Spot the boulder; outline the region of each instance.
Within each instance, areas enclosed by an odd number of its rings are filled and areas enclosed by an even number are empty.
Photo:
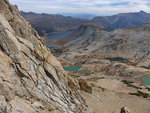
[[[92,88],[85,79],[80,79],[79,81],[80,89],[88,93],[92,93]]]
[[[129,107],[125,107],[121,108],[121,109],[120,113],[131,113],[129,109],[127,108]]]

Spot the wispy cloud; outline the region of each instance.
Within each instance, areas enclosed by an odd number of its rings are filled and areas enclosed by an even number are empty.
[[[11,0],[9,1],[13,4],[17,4],[20,10],[27,11],[31,11],[40,13],[44,12],[45,13],[60,13],[64,12],[71,13],[90,13],[98,15],[110,15],[125,12],[136,12],[142,10],[147,11],[145,12],[150,12],[150,0]]]

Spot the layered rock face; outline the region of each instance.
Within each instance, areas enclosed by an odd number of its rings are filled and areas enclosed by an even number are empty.
[[[73,92],[68,86],[68,82],[69,78],[63,69],[61,65],[51,53],[49,49],[44,45],[41,39],[38,35],[36,31],[22,18],[16,6],[10,5],[8,0],[0,0],[0,113],[31,113],[37,112],[44,113],[56,111],[61,113],[69,113],[88,112],[85,105],[84,100],[79,96],[77,92]]]

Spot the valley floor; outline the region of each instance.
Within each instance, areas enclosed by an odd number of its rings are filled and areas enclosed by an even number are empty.
[[[80,93],[85,99],[87,104],[91,110],[95,113],[120,113],[120,108],[125,107],[125,106],[129,108],[131,112],[132,113],[150,113],[150,98],[146,98],[140,97],[133,95],[128,94],[131,93],[136,93],[137,91],[137,89],[130,87],[129,87],[117,79],[109,77],[102,77],[101,79],[97,79],[97,78],[98,77],[91,77],[96,79],[93,79],[88,78],[88,82],[91,84],[93,91],[93,93],[91,94],[81,91]],[[142,90],[145,92],[150,93],[148,90]],[[137,83],[136,85],[138,86]]]
[[[68,66],[68,70],[65,66],[64,70],[65,68],[71,76],[78,80],[82,79],[86,80],[90,87],[92,87],[92,94],[88,93],[84,91],[80,91],[80,93],[85,100],[89,108],[95,113],[120,113],[121,108],[126,106],[131,112],[132,113],[150,113],[150,89],[149,85],[144,85],[144,82],[141,80],[136,80],[139,79],[144,75],[150,75],[150,73],[149,69],[147,69],[140,67],[129,64],[131,63],[116,61],[111,61],[107,59],[103,58],[94,58],[87,56],[89,55],[72,53],[68,55],[69,57],[64,56],[59,57],[59,60],[61,60],[62,64]],[[84,73],[83,74],[84,70],[88,71],[90,73]]]

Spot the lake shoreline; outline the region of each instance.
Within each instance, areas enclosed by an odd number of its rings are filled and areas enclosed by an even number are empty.
[[[71,29],[73,30],[70,30],[62,32],[54,33],[49,33],[48,36],[47,34],[45,39],[48,40],[53,40],[60,39],[64,38],[69,35],[76,31],[76,29]]]
[[[71,29],[69,30],[62,31],[60,32],[55,32],[47,33],[43,36],[46,36],[47,39],[47,35],[52,35],[53,34],[66,32],[71,31],[75,30],[74,31],[78,29]]]

